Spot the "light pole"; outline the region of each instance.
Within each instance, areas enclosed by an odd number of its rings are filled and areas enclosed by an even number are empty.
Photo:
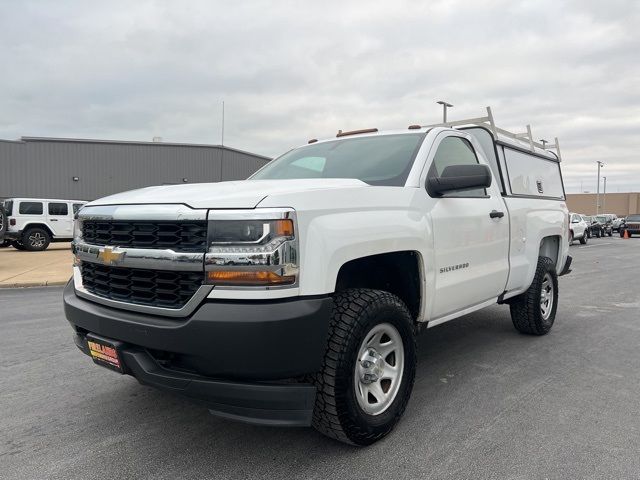
[[[606,213],[606,191],[607,177],[605,176],[603,176],[604,185],[603,196],[603,213]]]
[[[443,123],[446,123],[447,121],[447,109],[448,107],[452,109],[453,105],[444,101],[437,101],[437,104],[441,104],[443,107]]]
[[[599,214],[600,202],[599,195],[600,197],[600,171],[601,167],[604,167],[604,163],[600,161],[597,161],[598,167],[598,173],[597,188],[596,209],[596,215]]]

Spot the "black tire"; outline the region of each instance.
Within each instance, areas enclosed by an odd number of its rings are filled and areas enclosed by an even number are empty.
[[[621,229],[619,232],[620,237],[623,238],[624,238],[624,230]]]
[[[372,444],[389,433],[400,419],[406,407],[414,384],[416,365],[416,338],[413,320],[405,304],[397,296],[384,291],[365,289],[349,289],[335,295],[326,351],[322,370],[312,378],[318,390],[313,415],[313,427],[324,435],[346,443],[363,446]],[[356,396],[356,370],[359,352],[366,338],[373,328],[383,324],[391,324],[401,336],[404,350],[404,366],[397,392],[385,411],[374,415],[366,413],[360,405]]]
[[[549,332],[553,325],[557,309],[558,297],[558,283],[555,263],[549,257],[539,257],[537,267],[533,282],[527,291],[511,300],[510,305],[511,316],[514,327],[521,333],[535,335],[543,335]],[[541,296],[542,296],[543,284],[548,277],[549,281],[548,284],[553,290],[553,294],[552,298],[548,303],[548,308],[550,308],[548,315],[543,315],[543,310]]]
[[[591,231],[588,229],[586,232],[587,238],[591,238]]]
[[[31,251],[41,251],[46,250],[50,243],[51,239],[50,235],[45,229],[38,227],[30,227],[23,233],[21,242],[24,246],[26,250]]]
[[[569,236],[569,245],[572,245],[574,241],[574,236],[573,231],[570,231]]]
[[[580,239],[580,244],[584,245],[587,244],[587,236],[586,231]]]
[[[27,249],[25,247],[20,241],[14,240],[12,241],[11,242],[11,246],[18,250],[19,250],[23,251]]]
[[[4,239],[5,234],[6,234],[8,223],[8,221],[4,207],[0,206],[0,244],[4,244],[5,240]]]
[[[612,237],[613,233],[612,231],[609,231],[608,234],[609,237]]]

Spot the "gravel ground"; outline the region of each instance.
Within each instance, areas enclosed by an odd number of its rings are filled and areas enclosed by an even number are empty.
[[[637,478],[640,474],[640,420],[637,403],[640,396],[640,290],[637,271],[640,264],[640,239],[623,240],[616,238],[594,239],[586,246],[571,246],[575,271],[560,279],[560,304],[556,324],[548,336],[536,338],[520,335],[512,327],[507,306],[495,306],[424,332],[419,341],[419,366],[412,398],[401,424],[384,440],[368,448],[349,447],[325,438],[310,429],[283,429],[249,426],[215,418],[200,406],[138,384],[132,377],[120,376],[97,366],[77,350],[62,311],[61,287],[0,290],[0,469],[2,478],[196,478],[494,478],[498,479]]]

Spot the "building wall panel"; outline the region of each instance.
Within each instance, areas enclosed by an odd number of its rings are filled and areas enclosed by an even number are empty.
[[[119,192],[153,185],[172,184],[193,183],[244,179],[268,162],[269,158],[218,146],[154,143],[99,142],[47,139],[26,139],[17,142],[0,141],[0,197],[39,197],[81,199],[90,200]],[[77,182],[72,177],[79,177]]]

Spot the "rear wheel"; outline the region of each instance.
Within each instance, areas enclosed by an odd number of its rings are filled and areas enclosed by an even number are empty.
[[[558,295],[558,283],[554,260],[547,257],[539,257],[533,282],[527,291],[511,300],[510,305],[511,317],[515,328],[522,333],[536,335],[543,335],[549,332],[553,325],[557,309]]]
[[[416,350],[413,320],[405,304],[396,296],[384,291],[365,289],[350,289],[335,295],[326,353],[322,369],[313,379],[318,389],[313,416],[313,425],[319,432],[343,442],[358,445],[369,445],[382,438],[392,430],[404,412],[413,387],[416,365]]]
[[[23,233],[22,242],[26,250],[31,251],[42,251],[46,249],[49,245],[51,240],[50,236],[48,232],[42,228],[38,227],[32,227],[27,230]]]

